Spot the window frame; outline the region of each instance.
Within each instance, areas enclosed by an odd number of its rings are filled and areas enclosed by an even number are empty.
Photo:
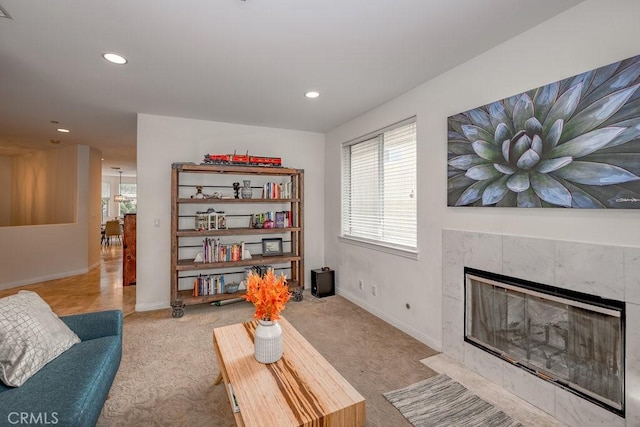
[[[111,208],[111,184],[106,181],[102,181],[101,186],[101,222],[103,225],[110,216]]]
[[[418,204],[416,198],[415,213],[415,247],[374,239],[350,235],[345,233],[345,217],[347,216],[345,202],[345,187],[350,180],[351,168],[351,164],[347,165],[344,163],[352,161],[345,151],[350,147],[362,143],[376,139],[380,140],[385,133],[410,124],[416,125],[415,134],[415,168],[416,168],[414,197],[417,197],[417,187],[418,183],[417,174],[417,120],[416,115],[390,125],[352,140],[342,143],[340,152],[341,164],[340,198],[340,228],[338,239],[341,242],[384,252],[416,260],[419,258],[418,235]],[[379,149],[378,162],[380,166],[384,161],[384,139],[382,138]],[[384,180],[384,174],[379,172],[377,175],[378,180]],[[382,214],[377,218],[382,222]]]
[[[118,215],[122,217],[123,216],[128,213],[137,213],[137,182],[133,183],[123,183],[119,184],[119,194],[123,195],[127,198],[125,201],[117,203],[118,207]],[[132,206],[132,210],[127,209],[127,203]],[[132,192],[129,190],[135,190]]]

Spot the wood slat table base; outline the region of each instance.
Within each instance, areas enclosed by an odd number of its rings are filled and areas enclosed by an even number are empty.
[[[279,321],[283,331],[284,347],[282,359],[272,364],[263,364],[255,361],[253,340],[256,321],[215,328],[213,332],[214,346],[221,370],[220,376],[233,408],[233,398],[229,393],[229,384],[231,384],[240,412],[234,414],[238,426],[363,426],[365,422],[365,400],[306,340],[287,320],[282,317]]]

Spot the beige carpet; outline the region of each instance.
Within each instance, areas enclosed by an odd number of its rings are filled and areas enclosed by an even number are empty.
[[[224,388],[213,384],[219,371],[212,345],[212,328],[250,320],[253,313],[253,306],[244,302],[218,307],[203,305],[186,307],[185,317],[173,319],[170,310],[132,314],[124,319],[124,348],[121,366],[99,420],[98,426],[235,426]],[[366,398],[367,426],[395,426],[410,425],[384,397],[382,393],[400,388],[435,375],[433,371],[419,361],[437,353],[433,350],[339,296],[316,299],[306,293],[302,302],[289,302],[283,314],[320,353]]]

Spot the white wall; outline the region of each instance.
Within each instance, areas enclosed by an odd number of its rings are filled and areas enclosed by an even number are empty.
[[[90,228],[90,219],[93,211],[90,206],[90,193],[100,191],[99,187],[91,188],[91,182],[98,183],[100,178],[91,178],[92,174],[99,177],[100,169],[92,170],[90,158],[101,155],[88,147],[80,145],[74,151],[74,158],[77,150],[77,175],[76,222],[64,224],[0,227],[0,289],[4,289],[87,272],[92,265],[88,264],[99,258],[99,254],[89,254],[89,245],[90,233],[99,243],[100,235],[99,225]],[[99,251],[99,247],[94,244],[94,251]]]
[[[77,147],[70,146],[47,150],[35,151],[12,157],[11,226],[54,224],[71,223],[76,221],[76,208],[77,200],[76,185],[78,165],[77,152]]]
[[[340,174],[326,173],[325,261],[337,269],[337,286],[340,293],[436,349],[441,346],[442,247],[441,230],[445,228],[628,246],[640,246],[640,218],[637,210],[518,209],[508,208],[447,208],[446,157],[447,117],[548,83],[639,54],[640,50],[640,2],[636,0],[603,1],[588,0],[562,14],[373,110],[328,133],[326,148],[326,169],[331,172],[340,162],[340,144],[413,115],[417,115],[418,149],[418,243],[421,253],[418,262],[338,242],[337,237],[340,231]],[[370,284],[377,285],[378,296],[371,296]],[[361,293],[356,282],[364,279],[365,291]],[[412,309],[404,308],[408,301]]]
[[[88,175],[87,188],[81,187],[80,191],[84,191],[87,193],[79,193],[79,201],[86,201],[88,218],[87,219],[87,264],[88,268],[99,267],[101,262],[101,243],[99,239],[101,231],[101,189],[102,153],[90,147],[88,154],[88,158],[86,163],[80,163],[79,173]],[[82,168],[88,168],[84,172]]]
[[[244,153],[248,150],[250,154],[281,157],[284,165],[305,170],[305,274],[307,286],[310,281],[310,270],[324,265],[323,227],[324,221],[324,134],[207,121],[138,114],[137,158],[138,194],[137,225],[137,296],[136,311],[142,311],[168,307],[170,300],[170,276],[171,164],[175,162],[187,162],[200,163],[205,153]],[[154,219],[159,219],[159,227],[154,227]]]
[[[5,226],[10,224],[11,212],[11,196],[12,168],[12,158],[10,157],[0,156],[0,227]]]

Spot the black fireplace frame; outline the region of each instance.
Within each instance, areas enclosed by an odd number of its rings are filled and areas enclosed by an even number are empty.
[[[567,289],[560,288],[544,284],[485,271],[465,266],[463,279],[464,293],[463,333],[464,341],[511,364],[516,366],[543,380],[562,388],[582,398],[623,418],[625,417],[626,401],[626,319],[625,302]],[[467,278],[468,274],[491,280],[552,296],[569,299],[586,304],[620,312],[622,343],[622,356],[621,360],[622,366],[622,407],[619,409],[599,400],[561,380],[552,378],[542,372],[533,369],[507,356],[503,353],[469,338],[467,328],[467,307],[468,301]]]

